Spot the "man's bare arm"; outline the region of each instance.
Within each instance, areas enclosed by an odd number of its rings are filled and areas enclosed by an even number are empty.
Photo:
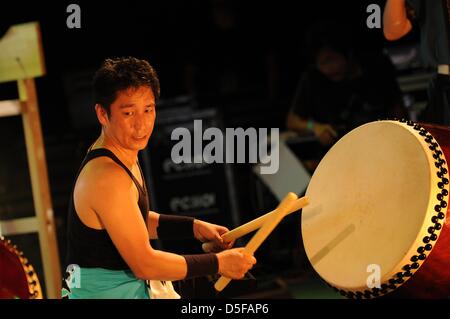
[[[223,251],[216,254],[217,260],[217,266],[210,264],[200,268],[192,257],[189,271],[187,259],[183,256],[153,249],[150,243],[150,238],[146,223],[143,219],[136,199],[135,186],[124,170],[113,163],[104,163],[97,168],[83,191],[86,199],[91,207],[97,214],[108,233],[115,246],[136,277],[146,280],[180,280],[186,278],[189,274],[193,275],[204,272],[208,274],[213,270],[230,278],[239,279],[251,268],[256,261],[254,257],[243,254],[243,248],[236,248]],[[153,223],[151,229],[152,237],[155,237],[158,223]],[[153,213],[149,216],[152,221],[157,218],[159,214]]]
[[[96,172],[88,186],[87,192],[97,196],[91,196],[90,204],[101,220],[114,244],[125,261],[137,277],[143,279],[174,280],[179,280],[185,278],[187,271],[187,264],[183,256],[156,250],[152,248],[149,241],[150,236],[137,204],[132,182],[126,173],[114,163],[104,163]],[[157,216],[151,215],[152,219]]]

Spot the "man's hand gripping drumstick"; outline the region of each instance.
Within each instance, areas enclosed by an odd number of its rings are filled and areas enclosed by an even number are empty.
[[[243,252],[248,255],[253,255],[262,243],[285,216],[299,210],[309,204],[307,197],[298,198],[294,193],[288,193],[286,197],[281,202],[276,209],[268,213],[233,230],[222,235],[223,242],[231,242],[259,228],[259,230],[248,243]],[[228,278],[223,276],[216,282],[215,286],[216,290],[221,291],[226,287],[231,280]],[[212,247],[212,243],[206,243],[202,245],[205,251],[209,251]]]

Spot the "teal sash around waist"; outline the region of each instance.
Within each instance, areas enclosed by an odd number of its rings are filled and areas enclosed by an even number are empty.
[[[70,275],[66,282],[69,289],[62,288],[62,297],[66,297],[70,299],[149,299],[149,293],[145,281],[139,279],[129,270],[110,270],[102,268],[82,268],[75,265],[69,273]]]

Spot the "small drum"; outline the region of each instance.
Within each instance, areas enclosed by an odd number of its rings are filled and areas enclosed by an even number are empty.
[[[43,295],[39,281],[33,267],[29,262],[17,248],[16,246],[12,245],[10,241],[0,237],[0,299],[42,299]]]
[[[360,126],[341,138],[329,151],[319,164],[305,193],[311,203],[302,211],[302,234],[306,253],[315,271],[331,286],[345,296],[351,298],[397,297],[424,298],[450,298],[450,220],[447,216],[449,191],[449,177],[446,157],[450,159],[450,129],[442,126],[422,125],[403,120],[399,121],[377,121]]]

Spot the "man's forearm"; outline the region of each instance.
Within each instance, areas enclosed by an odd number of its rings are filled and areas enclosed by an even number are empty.
[[[149,211],[147,223],[148,234],[150,239],[186,239],[195,238],[194,233],[194,218],[192,217],[178,215],[174,215],[160,214],[153,211]]]
[[[410,31],[412,27],[411,23],[408,18],[406,9],[406,5],[405,0],[387,0],[384,10],[383,19],[383,31],[386,39],[391,40],[396,40],[404,36]]]

